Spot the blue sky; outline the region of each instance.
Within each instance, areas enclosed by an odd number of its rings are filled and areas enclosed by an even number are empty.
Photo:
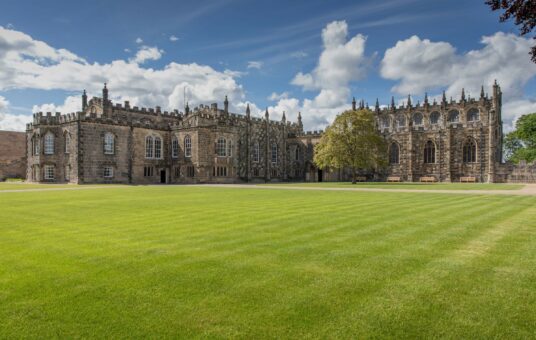
[[[462,86],[475,95],[481,83],[489,86],[495,77],[503,85],[507,125],[521,114],[536,110],[536,67],[530,63],[528,52],[531,40],[516,37],[517,29],[510,23],[499,23],[498,14],[490,11],[483,1],[434,0],[362,1],[257,1],[235,0],[207,1],[50,1],[44,6],[42,1],[3,1],[0,16],[0,84],[0,129],[20,129],[28,115],[35,110],[76,110],[79,101],[75,98],[84,87],[93,95],[98,95],[103,82],[107,81],[114,100],[128,99],[141,106],[161,106],[169,109],[182,107],[184,87],[192,105],[221,101],[228,93],[234,111],[242,112],[247,102],[258,112],[268,106],[274,118],[278,118],[284,110],[292,120],[300,110],[308,128],[321,128],[355,96],[373,104],[377,97],[386,105],[394,95],[398,103],[411,94],[415,101],[421,99],[426,90],[434,97],[444,90],[457,97]]]

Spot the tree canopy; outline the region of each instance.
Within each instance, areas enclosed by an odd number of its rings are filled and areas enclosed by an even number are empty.
[[[333,123],[327,128],[320,141],[315,148],[314,162],[320,168],[335,168],[337,169],[348,168],[352,170],[353,178],[354,183],[357,169],[366,170],[372,170],[380,168],[387,164],[387,148],[386,143],[376,128],[374,115],[371,110],[365,109],[355,111],[351,110],[343,112],[336,117]]]
[[[536,161],[536,113],[524,115],[517,120],[515,130],[507,134],[504,141],[504,146],[506,159],[515,163],[519,163],[519,161],[524,160],[528,162]]]
[[[500,17],[500,21],[504,22],[513,17],[514,19],[515,25],[520,26],[520,35],[522,36],[530,33],[536,25],[536,1],[532,0],[487,0],[486,4],[490,6],[493,11],[498,10],[504,10]],[[532,56],[532,61],[536,63],[536,46],[533,46],[530,53]],[[536,35],[532,38],[536,40]]]

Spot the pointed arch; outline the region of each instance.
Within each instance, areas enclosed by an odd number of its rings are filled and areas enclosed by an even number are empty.
[[[424,155],[423,159],[425,164],[431,164],[436,162],[436,149],[435,144],[432,140],[428,140],[425,144],[424,151]]]
[[[464,142],[463,147],[463,163],[473,163],[477,162],[477,146],[476,142],[473,138],[470,137]]]
[[[179,142],[177,137],[175,136],[173,136],[172,141],[172,158],[178,158],[179,150]]]
[[[423,124],[423,117],[422,113],[418,112],[417,112],[413,114],[413,125],[416,126],[422,126]]]
[[[53,133],[49,131],[49,132],[46,133],[44,139],[44,154],[47,155],[53,155],[54,153],[54,141],[55,137]]]
[[[431,125],[435,125],[440,123],[440,118],[441,116],[439,112],[437,111],[435,111],[430,114],[430,123]]]
[[[480,119],[480,113],[478,109],[476,108],[472,108],[468,110],[466,117],[468,122],[472,122],[477,121]]]
[[[145,157],[148,158],[152,158],[154,157],[153,150],[154,140],[152,136],[146,136],[145,141]]]
[[[457,110],[451,110],[448,112],[448,116],[447,119],[449,123],[455,123],[459,122],[459,111]]]
[[[192,143],[190,135],[186,135],[184,139],[184,147],[185,157],[191,157],[192,153]]]
[[[392,164],[399,164],[400,160],[400,147],[398,143],[394,141],[390,144],[389,149],[389,163]]]

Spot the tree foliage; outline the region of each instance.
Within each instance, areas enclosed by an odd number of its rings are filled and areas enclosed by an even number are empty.
[[[504,142],[505,155],[507,160],[517,163],[522,160],[529,162],[536,160],[536,113],[531,113],[533,114],[524,115],[519,118],[516,123],[516,129],[506,135]]]
[[[357,169],[368,170],[374,170],[382,167],[387,164],[387,148],[386,143],[376,128],[374,115],[371,110],[363,109],[356,111],[349,110],[342,113],[337,116],[332,124],[327,128],[320,141],[315,148],[314,162],[320,168],[335,168],[337,169],[348,168],[352,170],[353,178],[354,183]]]
[[[490,6],[493,11],[498,10],[504,10],[500,17],[500,21],[504,22],[513,17],[514,19],[515,25],[520,26],[520,35],[522,36],[530,33],[536,25],[536,1],[532,0],[487,0],[486,4]],[[530,53],[532,56],[532,61],[536,63],[536,46],[533,46]],[[536,35],[532,38],[536,40]]]

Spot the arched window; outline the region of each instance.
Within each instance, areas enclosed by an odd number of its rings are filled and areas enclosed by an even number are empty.
[[[295,161],[299,161],[300,159],[300,148],[297,144],[296,146],[295,153]]]
[[[67,155],[68,154],[70,153],[70,149],[71,139],[70,135],[67,131],[64,135],[64,151]]]
[[[271,159],[272,163],[277,163],[278,157],[278,145],[275,143],[273,143],[271,149]]]
[[[435,111],[430,114],[430,124],[434,125],[439,124],[440,118],[440,113],[436,111]]]
[[[185,157],[191,157],[192,151],[192,146],[191,137],[188,135],[186,135],[184,141],[184,147]]]
[[[52,132],[48,132],[45,136],[44,141],[44,152],[46,155],[50,155],[54,154],[54,136]]]
[[[471,108],[467,113],[467,121],[474,122],[479,120],[479,110],[475,108]]]
[[[477,149],[475,141],[473,139],[469,139],[464,143],[463,148],[463,162],[466,163],[475,163],[476,161],[476,155]]]
[[[459,122],[459,112],[456,110],[450,110],[448,114],[448,122],[450,123],[454,123]]]
[[[158,159],[162,159],[162,141],[160,137],[155,137],[154,140],[154,158]]]
[[[430,164],[431,163],[435,163],[435,144],[431,141],[430,140],[426,142],[424,150],[424,163]]]
[[[109,132],[105,134],[104,139],[104,153],[109,155],[114,154],[114,141],[115,137],[111,132],[110,134]]]
[[[172,142],[172,157],[174,158],[178,158],[179,148],[179,143],[177,137],[173,137]]]
[[[147,136],[145,140],[146,146],[145,150],[146,152],[146,158],[153,158],[154,154],[153,153],[154,141],[152,136]]]
[[[389,128],[390,124],[390,122],[389,117],[382,117],[381,122],[382,129],[383,128]]]
[[[229,140],[227,154],[228,157],[232,157],[233,151],[232,153],[233,148],[233,144],[232,140]]]
[[[217,141],[216,148],[216,152],[217,156],[221,157],[225,157],[226,155],[226,140],[222,137],[220,137]]]
[[[399,164],[399,146],[396,142],[392,142],[389,149],[389,163],[392,164]]]
[[[406,119],[404,115],[401,114],[397,116],[397,126],[400,127],[404,127],[406,124]]]
[[[413,115],[413,124],[416,126],[422,126],[423,124],[423,115],[419,112],[418,112]]]
[[[260,149],[259,144],[260,143],[256,142],[253,147],[253,161],[255,162],[259,162],[260,160]]]

